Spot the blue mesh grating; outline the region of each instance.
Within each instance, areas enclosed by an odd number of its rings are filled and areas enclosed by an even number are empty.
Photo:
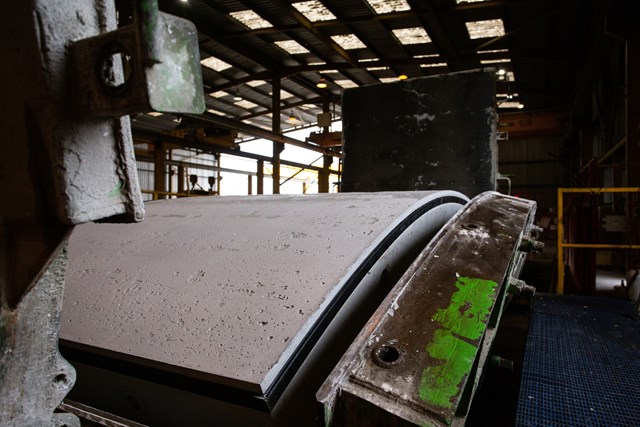
[[[529,427],[552,426],[640,426],[640,322],[629,318],[634,305],[630,302],[607,298],[544,295],[535,297],[531,322],[526,348],[518,407],[516,425]]]

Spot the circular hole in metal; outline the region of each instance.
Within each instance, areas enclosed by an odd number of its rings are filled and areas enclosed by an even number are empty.
[[[402,352],[395,344],[383,344],[373,350],[372,354],[372,358],[375,363],[380,366],[385,368],[389,368],[398,364],[401,363],[403,357]]]
[[[97,78],[102,86],[110,95],[115,96],[122,94],[128,86],[133,72],[133,63],[132,58],[123,46],[117,43],[113,43],[106,46],[103,50],[96,65]]]
[[[475,224],[471,223],[467,223],[462,226],[462,227],[468,230],[475,230],[479,228],[479,226]]]
[[[53,380],[53,385],[58,388],[62,388],[67,386],[69,381],[69,380],[66,374],[62,373],[61,373],[57,375],[56,375]]]

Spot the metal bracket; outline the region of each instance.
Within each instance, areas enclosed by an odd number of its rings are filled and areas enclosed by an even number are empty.
[[[73,368],[60,357],[57,346],[60,309],[64,283],[64,261],[59,253],[74,225],[109,217],[131,222],[143,220],[144,208],[138,182],[128,113],[156,110],[176,112],[202,112],[204,108],[196,29],[191,23],[158,12],[157,1],[140,1],[134,15],[136,24],[117,29],[114,1],[101,0],[36,0],[25,2],[0,2],[0,46],[5,58],[0,77],[3,82],[3,100],[11,105],[0,119],[1,169],[0,190],[6,200],[0,204],[0,426],[78,426],[75,416],[52,413],[73,385],[75,376]],[[75,93],[82,104],[82,114],[73,114],[70,99]]]
[[[100,35],[75,42],[72,46],[72,53],[77,80],[81,87],[79,92],[78,107],[92,115],[113,117],[150,111],[201,114],[205,109],[197,34],[196,28],[191,22],[159,11],[157,0],[142,0],[137,3],[133,13],[134,23]]]
[[[55,426],[80,427],[79,420],[73,415],[65,413],[54,413],[54,411],[75,383],[76,375],[74,368],[62,358],[57,348],[65,273],[67,262],[66,250],[61,248],[44,273],[15,311],[2,310],[0,320],[0,359],[3,363],[0,368],[0,426]]]

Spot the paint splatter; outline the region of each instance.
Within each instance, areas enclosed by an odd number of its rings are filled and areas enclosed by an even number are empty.
[[[452,296],[450,304],[447,308],[437,310],[432,320],[437,322],[443,327],[435,332],[433,340],[426,348],[429,355],[434,359],[442,361],[439,365],[427,367],[423,372],[420,384],[419,395],[421,400],[432,405],[450,409],[453,405],[452,399],[459,395],[461,384],[470,371],[476,354],[477,348],[463,339],[478,340],[484,332],[494,301],[497,286],[496,282],[486,280],[463,277],[458,277],[455,284],[458,289]]]

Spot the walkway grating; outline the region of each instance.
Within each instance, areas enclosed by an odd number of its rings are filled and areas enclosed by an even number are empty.
[[[526,348],[517,415],[516,425],[521,427],[564,426],[640,426],[640,322],[630,318],[633,307],[631,302],[609,298],[572,296],[541,295],[534,298],[533,310]]]

